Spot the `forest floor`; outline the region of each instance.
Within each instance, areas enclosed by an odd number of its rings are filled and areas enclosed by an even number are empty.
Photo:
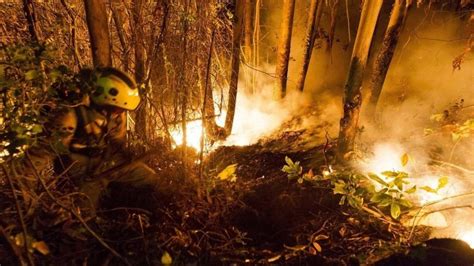
[[[91,228],[86,230],[78,221],[62,212],[56,212],[53,217],[42,212],[32,218],[35,237],[48,244],[48,254],[44,256],[32,251],[45,265],[62,265],[66,263],[74,265],[158,265],[170,262],[176,265],[243,265],[268,264],[291,265],[369,265],[398,252],[405,252],[410,245],[400,240],[408,239],[411,231],[397,223],[383,221],[367,213],[339,203],[341,196],[333,193],[330,182],[322,181],[316,185],[300,184],[294,180],[289,180],[286,173],[281,170],[287,155],[294,161],[299,161],[305,172],[311,170],[318,173],[333,160],[333,143],[325,138],[324,127],[294,130],[283,125],[283,129],[251,146],[221,146],[205,157],[205,166],[208,183],[196,186],[200,165],[193,163],[197,160],[190,155],[186,167],[186,178],[183,178],[183,165],[178,151],[155,153],[148,162],[163,178],[174,182],[173,197],[164,201],[154,213],[140,208],[145,202],[136,202],[135,208],[129,204],[129,199],[139,192],[124,188],[111,191],[112,203],[105,201],[103,210],[99,211],[97,217],[88,221]],[[5,256],[20,253],[12,242],[19,241],[10,235],[11,242],[1,240],[0,245],[0,264],[10,265],[14,260]],[[419,243],[428,239],[429,229],[425,227],[416,227],[410,243]],[[235,175],[224,178],[217,177],[230,165],[235,165]],[[105,242],[121,256],[115,255],[102,244],[99,239]],[[2,225],[8,229],[7,219],[2,215]],[[98,233],[99,238],[91,236],[90,229]],[[8,230],[1,230],[5,237]],[[460,257],[458,253],[453,253],[453,257]],[[390,263],[380,265],[403,265]],[[55,216],[56,222],[50,222]],[[440,257],[441,262],[447,257]]]

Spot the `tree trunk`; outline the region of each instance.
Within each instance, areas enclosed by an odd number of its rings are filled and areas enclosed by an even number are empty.
[[[367,108],[367,115],[375,119],[377,105],[383,86],[389,67],[393,57],[406,16],[406,14],[411,4],[411,0],[396,0],[393,6],[388,25],[383,40],[383,45],[376,59],[369,89],[369,95],[370,93],[369,102]]]
[[[336,27],[337,15],[339,0],[335,0],[331,2],[330,7],[330,27],[327,40],[327,46],[326,51],[330,54],[332,50],[335,33]]]
[[[76,35],[77,25],[75,15],[73,11],[69,5],[67,4],[65,0],[61,0],[60,2],[66,10],[71,20],[70,23],[71,41],[72,49],[74,53],[74,57],[75,61],[76,64],[79,69],[82,69],[82,64],[80,55],[78,50],[77,39]]]
[[[275,74],[276,76],[276,80],[274,90],[274,94],[275,98],[280,99],[284,98],[286,94],[287,82],[288,66],[290,54],[291,42],[292,29],[294,13],[295,0],[283,0],[283,13],[281,26],[280,33],[280,38],[277,53],[277,62]]]
[[[358,123],[361,104],[362,100],[361,89],[363,76],[377,21],[383,1],[375,0],[365,0],[363,7],[356,38],[352,54],[348,76],[345,84],[343,104],[344,112],[343,118],[340,121],[340,129],[338,142],[337,161],[343,163],[346,154],[354,149],[354,144],[358,129]]]
[[[122,66],[124,71],[129,71],[129,51],[126,39],[125,30],[124,32],[125,26],[125,16],[124,11],[122,6],[120,6],[120,2],[113,2],[112,4],[111,2],[112,15],[119,40],[122,49],[121,54],[121,60]]]
[[[227,136],[231,134],[235,112],[237,94],[238,86],[239,70],[240,62],[240,46],[244,11],[243,6],[243,2],[240,0],[236,0],[236,7],[233,25],[233,43],[231,65],[231,76],[229,88],[229,96],[225,124],[224,128]]]
[[[32,0],[23,0],[23,9],[25,13],[25,17],[26,17],[28,24],[28,31],[29,31],[32,42],[38,43],[42,40],[41,32],[38,25],[36,14],[34,9],[34,5]]]
[[[319,21],[316,21],[317,14],[318,9],[321,9],[323,5],[321,0],[311,0],[310,7],[308,13],[308,17],[306,30],[304,46],[303,55],[303,63],[302,68],[299,74],[296,87],[300,91],[304,91],[304,85],[312,53],[314,45],[315,38],[313,38],[318,27]]]
[[[252,0],[244,0],[244,53],[246,62],[250,62],[252,57],[252,24],[253,14],[252,10],[253,10],[252,6],[253,6]]]
[[[90,38],[92,52],[93,66],[111,66],[112,64],[111,51],[109,37],[109,33],[107,17],[106,10],[106,5],[104,0],[84,0],[86,15],[87,24]]]
[[[213,141],[220,139],[219,134],[221,130],[219,126],[217,125],[215,117],[216,117],[214,103],[213,91],[210,85],[211,68],[212,54],[214,48],[215,31],[213,30],[211,34],[209,49],[209,53],[207,56],[207,63],[203,61],[199,56],[198,59],[198,75],[200,91],[201,99],[203,99],[203,106],[201,115],[204,122],[205,132],[207,136]]]
[[[253,46],[252,53],[252,67],[255,68],[251,70],[252,75],[251,76],[251,81],[250,92],[253,94],[255,91],[256,85],[257,73],[256,68],[260,67],[259,66],[259,59],[260,55],[259,51],[260,35],[260,16],[261,10],[260,8],[261,4],[261,0],[256,0],[255,3],[254,24],[252,40],[253,40],[252,45]]]
[[[146,71],[145,66],[146,61],[145,56],[145,44],[143,28],[143,0],[135,0],[132,8],[134,29],[133,34],[133,38],[135,46],[134,52],[135,60],[135,77],[136,81],[139,86],[148,86],[148,84],[143,84],[146,78],[145,75]],[[147,108],[146,103],[147,101],[146,96],[143,92],[141,97],[145,99],[136,111],[136,116],[135,131],[137,132],[141,139],[146,141],[148,138],[148,133]]]

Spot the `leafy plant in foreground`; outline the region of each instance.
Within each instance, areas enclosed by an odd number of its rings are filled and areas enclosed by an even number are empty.
[[[417,185],[412,185],[407,180],[409,177],[408,173],[401,171],[383,171],[380,176],[374,173],[370,173],[366,175],[352,171],[330,172],[321,176],[312,174],[311,169],[307,174],[302,174],[303,170],[299,162],[294,162],[286,156],[285,160],[287,164],[283,167],[282,171],[286,172],[290,180],[297,179],[299,184],[308,181],[313,183],[325,180],[330,180],[334,194],[341,194],[339,205],[347,204],[354,208],[366,210],[376,208],[386,212],[394,219],[398,219],[402,213],[407,212],[415,206],[415,203],[408,197],[417,191]],[[435,189],[426,185],[419,188],[430,193],[438,193],[438,191],[447,185],[448,181],[447,177],[441,177],[438,181],[438,185]],[[404,167],[408,162],[408,155],[404,154],[400,160]]]

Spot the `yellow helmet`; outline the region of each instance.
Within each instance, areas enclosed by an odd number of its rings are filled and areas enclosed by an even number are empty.
[[[128,75],[126,73],[114,68],[106,68],[98,69],[96,73],[93,92],[90,99],[97,105],[105,105],[116,106],[128,110],[133,110],[137,108],[140,102],[139,90],[134,80]]]

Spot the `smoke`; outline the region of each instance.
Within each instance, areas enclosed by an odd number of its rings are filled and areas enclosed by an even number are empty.
[[[453,12],[439,12],[433,11],[426,13],[420,9],[414,9],[410,13],[385,82],[378,108],[380,116],[379,123],[374,124],[369,120],[362,120],[361,124],[366,129],[358,142],[370,150],[374,155],[367,159],[368,163],[358,166],[366,171],[396,170],[407,171],[412,177],[409,182],[418,186],[437,187],[439,177],[448,176],[448,185],[436,194],[420,191],[416,195],[415,201],[421,205],[440,200],[441,202],[429,206],[425,211],[443,210],[418,221],[419,223],[437,227],[432,233],[432,237],[450,237],[463,239],[473,247],[474,243],[472,228],[474,228],[474,182],[473,178],[474,160],[474,140],[472,136],[453,141],[451,129],[468,118],[474,118],[473,109],[452,107],[462,102],[464,107],[474,105],[473,73],[474,65],[472,54],[467,54],[459,70],[453,70],[452,61],[465,50],[469,34],[467,24],[460,15]],[[452,120],[443,126],[431,120],[431,116],[440,113]],[[400,158],[406,152],[413,160],[405,167],[400,167]],[[434,129],[433,134],[425,135],[425,131],[430,128]],[[363,88],[367,88],[367,81]],[[457,196],[472,193],[469,195]]]
[[[359,124],[363,131],[358,140],[358,148],[373,154],[357,167],[362,171],[379,173],[386,170],[398,170],[410,173],[413,185],[437,187],[439,177],[448,176],[448,185],[437,194],[420,192],[416,194],[416,201],[421,204],[473,191],[474,143],[472,136],[453,142],[451,132],[430,119],[431,115],[442,113],[446,110],[452,111],[451,107],[463,101],[463,106],[474,106],[474,62],[472,53],[466,54],[459,70],[453,70],[453,60],[466,50],[472,29],[466,18],[469,13],[444,10],[430,10],[424,6],[410,10],[385,82],[378,107],[379,119],[375,124],[371,118],[372,114],[364,114]],[[330,135],[337,137],[338,122],[342,113],[342,96],[358,20],[358,1],[351,2],[350,10],[351,28],[351,43],[343,4],[339,6],[336,28],[335,44],[329,53],[324,39],[319,39],[313,52],[306,82],[304,94],[292,94],[301,64],[308,1],[297,1],[288,78],[289,101],[274,103],[271,99],[273,77],[257,75],[264,81],[259,88],[262,93],[251,96],[239,95],[236,119],[241,121],[236,124],[234,134],[238,135],[255,130],[251,142],[276,129],[285,120],[296,114],[301,109],[312,105],[320,112],[319,121],[308,121],[302,124],[309,126],[319,123],[323,120],[331,125]],[[431,209],[439,209],[456,206],[472,206],[468,208],[456,208],[440,212],[437,221],[425,219],[424,223],[444,225],[433,232],[433,236],[444,236],[467,239],[474,227],[473,196],[450,199],[434,205]],[[267,15],[261,19],[267,33],[261,43],[261,55],[266,61],[266,70],[272,74],[279,28],[281,13],[280,4],[264,5]],[[375,38],[375,42],[367,67],[366,79],[363,85],[363,96],[367,94],[373,62],[380,48],[385,28],[379,26]],[[390,11],[390,3],[384,5],[380,26],[386,24]],[[330,15],[326,8],[320,25],[327,33]],[[474,117],[474,107],[460,109],[461,117]],[[411,159],[408,165],[402,166],[399,158],[406,153]],[[424,131],[433,127],[434,134],[426,136]],[[244,110],[257,110],[258,115]],[[439,216],[446,220],[440,223]],[[466,168],[466,172],[455,167]],[[258,117],[255,124],[253,117]]]

